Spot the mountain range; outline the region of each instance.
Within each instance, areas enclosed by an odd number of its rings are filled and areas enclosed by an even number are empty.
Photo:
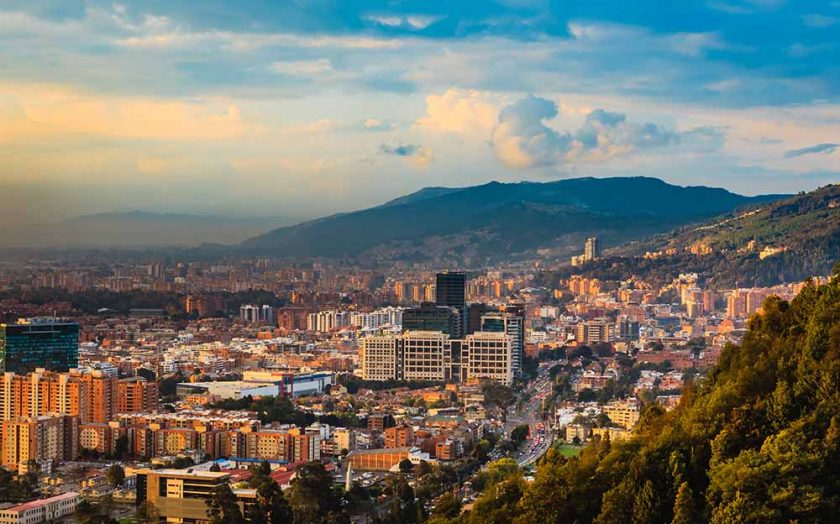
[[[142,211],[91,214],[56,223],[23,225],[13,228],[0,230],[0,245],[4,248],[88,248],[111,247],[127,248],[148,247],[176,247],[193,246],[205,243],[216,243],[233,244],[276,227],[293,223],[292,219],[281,217],[249,218],[236,218],[221,216],[208,216],[173,213],[157,213]]]
[[[464,188],[427,188],[368,209],[335,215],[273,230],[245,241],[239,247],[242,253],[287,257],[349,257],[362,260],[393,260],[471,263],[532,258],[561,258],[581,251],[585,237],[596,235],[608,247],[670,230],[681,225],[702,221],[733,210],[778,199],[778,195],[747,197],[718,188],[677,186],[649,177],[618,177],[614,178],[579,178],[548,182],[492,183]]]
[[[793,282],[813,276],[828,275],[840,257],[840,185],[835,184],[775,201],[762,203],[720,216],[706,222],[683,227],[640,241],[632,242],[611,251],[606,258],[574,270],[610,279],[622,280],[634,276],[665,284],[680,273],[690,272],[704,275],[709,285],[720,287],[739,286],[767,286],[782,282]]]

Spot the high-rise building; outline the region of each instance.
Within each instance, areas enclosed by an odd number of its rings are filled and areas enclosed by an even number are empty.
[[[408,331],[400,335],[378,335],[361,338],[359,353],[362,369],[362,377],[367,380],[424,380],[464,382],[470,380],[494,380],[506,385],[512,382],[513,374],[510,336],[503,333],[491,333],[477,332],[462,339],[454,339],[439,331]]]
[[[70,374],[87,384],[87,400],[85,404],[86,411],[82,415],[82,420],[88,422],[107,423],[117,414],[119,406],[118,401],[118,378],[100,370],[93,370],[87,371],[75,370]]]
[[[132,377],[119,380],[118,384],[117,407],[117,413],[136,413],[157,411],[159,404],[159,388],[157,382],[147,380],[141,377]]]
[[[440,306],[433,303],[425,302],[414,308],[408,309],[402,312],[402,329],[405,331],[438,331],[446,334],[454,338],[460,338],[463,333],[463,324],[462,309],[448,306]]]
[[[64,373],[60,374],[39,369],[29,374],[19,375],[9,372],[0,375],[0,420],[13,420],[23,417],[36,417],[50,413],[64,414],[84,418],[87,412],[88,390],[87,384],[77,378]]]
[[[501,307],[499,312],[490,312],[482,315],[480,331],[485,332],[504,333],[511,337],[511,357],[514,376],[518,376],[521,372],[524,358],[525,338],[525,322],[524,307],[520,305],[507,305]]]
[[[79,327],[76,323],[37,319],[26,321],[20,321],[15,324],[0,324],[0,372],[28,373],[38,368],[44,368],[53,371],[66,371],[78,365]]]
[[[0,375],[0,420],[14,420],[20,417],[36,417],[48,414],[60,414],[78,417],[84,423],[108,423],[119,413],[147,412],[156,411],[158,404],[158,390],[156,382],[148,382],[141,378],[126,379],[122,381],[100,370],[73,370],[68,373],[57,373],[38,369],[32,373],[20,375],[9,372]]]
[[[579,323],[577,326],[577,332],[576,339],[578,343],[585,344],[607,343],[615,341],[615,324],[604,319],[597,319]]]
[[[40,461],[45,460],[74,460],[78,454],[78,417],[59,415],[44,415],[36,417],[24,417],[13,420],[7,420],[2,423],[2,464],[13,469],[32,460]]]
[[[462,272],[445,272],[436,274],[436,304],[439,306],[447,306],[462,309],[466,307],[466,275]]]
[[[240,319],[249,324],[266,325],[274,325],[277,319],[276,317],[274,308],[269,305],[240,305]]]
[[[499,311],[497,307],[483,303],[470,303],[467,307],[467,311],[466,334],[471,334],[477,331],[481,331],[481,317],[487,313]]]
[[[600,240],[596,237],[591,237],[586,240],[585,244],[584,255],[584,260],[589,261],[597,259],[601,257],[601,249]]]
[[[401,425],[385,429],[384,434],[384,448],[391,448],[414,447],[414,432],[412,426],[408,425]]]
[[[636,340],[640,337],[640,324],[638,321],[625,318],[618,323],[619,333],[619,337],[623,339]]]

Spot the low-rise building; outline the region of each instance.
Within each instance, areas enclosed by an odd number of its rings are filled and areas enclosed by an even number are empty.
[[[4,508],[0,508],[0,524],[38,524],[48,522],[54,522],[68,515],[72,515],[75,511],[80,499],[79,494],[75,492],[68,492],[53,497],[30,501],[25,503]]]

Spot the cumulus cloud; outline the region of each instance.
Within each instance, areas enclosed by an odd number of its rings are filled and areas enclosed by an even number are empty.
[[[787,151],[784,155],[785,158],[793,158],[811,154],[820,154],[820,153],[829,155],[835,153],[840,148],[840,144],[834,143],[822,143],[816,145]]]
[[[417,126],[428,129],[433,130],[466,134],[475,132],[486,133],[490,131],[498,121],[499,109],[496,104],[489,100],[489,96],[476,90],[464,90],[451,88],[440,95],[429,95],[426,99],[426,115],[417,120]]]
[[[492,140],[495,153],[503,162],[512,167],[522,168],[549,165],[560,162],[569,151],[573,139],[568,133],[561,135],[544,124],[542,120],[548,120],[557,116],[557,108],[554,102],[530,95],[524,99],[506,107],[499,115],[499,122],[492,134]]]
[[[631,152],[677,145],[695,151],[717,150],[723,143],[724,130],[712,127],[701,127],[682,132],[665,128],[653,123],[637,123],[629,121],[624,114],[597,108],[588,113],[582,126],[574,132],[561,132],[551,128],[544,122],[557,117],[557,105],[552,101],[531,95],[507,107],[500,113],[498,124],[492,134],[492,144],[497,157],[510,167],[521,168],[544,166],[564,163],[600,161]]]
[[[379,151],[382,154],[396,156],[405,158],[418,167],[426,167],[434,158],[434,153],[432,149],[426,146],[409,144],[393,146],[386,144],[381,144]]]

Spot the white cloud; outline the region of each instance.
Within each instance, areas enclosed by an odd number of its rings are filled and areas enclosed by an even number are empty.
[[[433,15],[425,15],[417,14],[415,15],[369,15],[365,17],[369,21],[379,25],[390,27],[407,29],[412,30],[422,30],[442,19],[442,17]]]
[[[370,131],[384,131],[392,129],[395,127],[393,123],[386,121],[374,118],[369,118],[364,120],[362,124],[363,128]]]
[[[468,134],[476,134],[487,135],[497,123],[500,108],[497,104],[499,97],[475,90],[465,90],[450,88],[440,95],[429,95],[426,99],[426,114],[417,120],[416,126],[421,129]]]
[[[500,113],[499,122],[492,134],[492,141],[495,154],[506,165],[517,168],[526,168],[568,163],[604,161],[620,155],[674,146],[697,152],[706,152],[718,149],[723,145],[724,130],[713,127],[699,127],[683,132],[668,129],[653,123],[639,123],[628,121],[626,115],[597,108],[587,115],[582,126],[574,132],[559,132],[545,124],[558,115],[557,105],[552,101],[530,95],[524,99],[508,106]]]
[[[511,167],[522,168],[550,165],[560,162],[569,151],[572,141],[570,134],[560,134],[545,125],[542,121],[552,119],[557,116],[557,106],[551,101],[529,95],[529,96],[505,108],[499,115],[499,122],[492,134],[494,151],[498,158]]]

